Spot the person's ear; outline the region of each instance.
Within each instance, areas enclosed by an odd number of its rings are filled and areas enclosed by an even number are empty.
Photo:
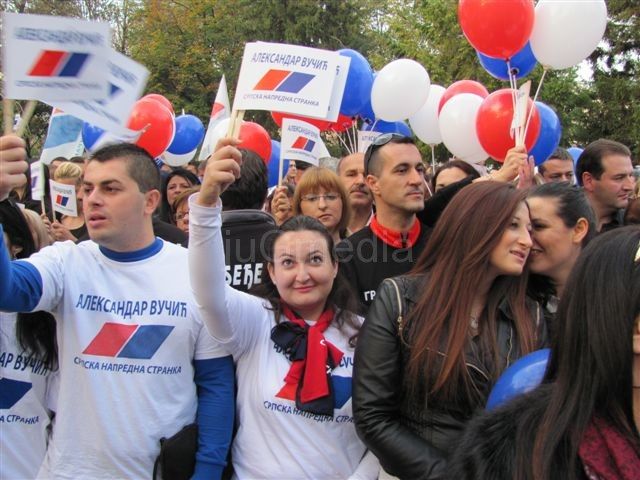
[[[589,172],[583,172],[582,177],[582,184],[584,189],[589,192],[593,192],[595,188],[595,177]]]
[[[633,336],[633,350],[634,354],[639,355],[640,355],[640,316],[638,316],[635,322],[635,326]]]
[[[378,195],[380,194],[380,188],[378,183],[378,179],[375,175],[370,174],[366,177],[365,181],[367,185],[373,194]]]
[[[583,240],[589,231],[589,222],[583,217],[578,219],[576,224],[573,228],[573,233],[572,240],[574,244],[581,244]]]
[[[156,189],[152,189],[145,193],[145,213],[152,215],[155,211],[160,203],[161,195],[160,191]]]

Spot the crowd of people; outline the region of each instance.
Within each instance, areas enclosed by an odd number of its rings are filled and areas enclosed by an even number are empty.
[[[293,162],[284,184],[268,192],[266,164],[254,152],[238,148],[238,139],[223,138],[207,161],[163,173],[147,151],[128,143],[105,146],[82,161],[55,161],[47,175],[76,188],[78,217],[56,215],[30,199],[25,142],[13,135],[0,136],[0,216],[4,246],[0,250],[0,426],[0,478],[150,478],[159,469],[164,478],[315,479],[512,479],[640,479],[640,226],[640,186],[628,147],[604,138],[587,145],[577,162],[562,148],[535,170],[523,146],[511,149],[501,167],[489,173],[456,158],[430,171],[413,139],[395,133],[379,136],[365,151],[340,158],[335,169]],[[491,389],[505,370],[526,354],[549,346],[552,352],[542,384],[492,411],[484,411]],[[191,449],[181,450],[180,475],[173,473],[168,444],[185,445],[185,426],[197,432]]]

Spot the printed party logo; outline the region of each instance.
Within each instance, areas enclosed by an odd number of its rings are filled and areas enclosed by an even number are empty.
[[[64,207],[66,207],[69,201],[70,197],[61,194],[57,194],[55,200],[56,205]]]
[[[32,385],[31,383],[5,378],[0,378],[0,410],[9,409],[13,407],[16,403],[22,399],[27,392],[31,389]]]
[[[296,94],[300,92],[316,75],[286,70],[270,69],[259,81],[254,88],[254,90],[271,91]]]
[[[90,56],[90,54],[85,53],[71,52],[52,50],[44,50],[39,55],[36,61],[28,73],[29,76],[50,77],[78,77],[80,72]]]
[[[303,136],[299,136],[294,142],[292,145],[292,148],[300,149],[308,152],[312,152],[315,145],[315,141]]]
[[[106,322],[82,354],[118,358],[141,359],[151,359],[173,330],[175,326],[157,325],[135,325]]]

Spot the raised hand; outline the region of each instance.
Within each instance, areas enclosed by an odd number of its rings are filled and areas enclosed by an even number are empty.
[[[0,201],[6,199],[12,190],[25,184],[27,180],[25,173],[28,167],[26,159],[25,141],[16,135],[5,135],[0,137]]]
[[[217,204],[220,194],[223,192],[240,177],[240,166],[242,162],[242,153],[235,147],[241,142],[237,139],[229,138],[222,138],[218,143],[214,152],[208,159],[206,168],[198,197],[196,203],[203,206],[211,207]]]

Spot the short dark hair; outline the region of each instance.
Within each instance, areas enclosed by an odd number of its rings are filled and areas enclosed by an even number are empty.
[[[602,159],[608,155],[619,155],[631,157],[631,150],[623,144],[619,142],[607,139],[599,139],[590,143],[581,154],[577,161],[576,170],[577,184],[583,186],[582,179],[583,173],[587,172],[591,174],[595,179],[599,179],[604,171],[602,164]]]
[[[264,162],[255,152],[245,149],[240,149],[242,156],[242,162],[240,178],[230,185],[226,191],[221,194],[221,198],[224,210],[261,209],[267,196],[268,190],[268,175],[267,168]]]
[[[571,161],[573,164],[573,158],[566,148],[558,147],[554,151],[546,160],[554,160]],[[542,176],[546,170],[544,165],[546,161],[538,166],[538,171]]]
[[[118,143],[103,147],[92,154],[89,158],[89,162],[95,161],[104,162],[116,159],[123,159],[127,166],[127,171],[129,175],[136,183],[143,194],[151,190],[160,190],[160,174],[152,156],[147,151],[140,147],[129,143]]]
[[[383,147],[389,144],[407,144],[416,145],[412,137],[402,136],[394,133],[388,141],[381,145],[377,145],[375,140],[367,149],[365,156],[365,175],[370,174],[378,176],[381,170],[381,156],[379,152]],[[367,162],[367,152],[370,155]]]
[[[582,240],[583,249],[595,236],[597,232],[596,227],[596,217],[591,205],[582,189],[564,182],[550,182],[534,187],[526,197],[553,198],[558,202],[556,214],[560,217],[567,228],[573,228],[577,223],[580,218],[585,218],[588,223],[588,232]]]
[[[445,163],[436,169],[435,173],[431,181],[433,191],[435,191],[436,186],[438,177],[442,171],[453,168],[457,168],[461,170],[469,176],[475,179],[480,177],[479,173],[472,165],[465,161],[454,159],[456,160],[451,160]]]

